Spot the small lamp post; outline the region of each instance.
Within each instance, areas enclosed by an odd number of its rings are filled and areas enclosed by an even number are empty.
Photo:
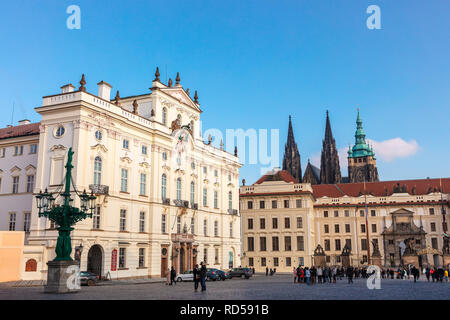
[[[75,188],[72,178],[72,158],[74,153],[70,147],[68,154],[68,158],[66,166],[65,185],[64,193],[55,193],[55,196],[46,189],[34,197],[36,198],[39,217],[47,217],[57,225],[58,237],[55,251],[57,257],[52,261],[72,261],[71,254],[72,250],[70,232],[75,228],[71,227],[78,222],[88,217],[91,217],[95,209],[95,202],[96,198],[93,193],[89,194],[85,190],[80,194]],[[74,199],[71,196],[71,185],[73,185],[74,193],[80,198],[81,202],[80,208],[76,208],[71,205]],[[63,200],[61,205],[55,204],[57,197],[62,197]]]

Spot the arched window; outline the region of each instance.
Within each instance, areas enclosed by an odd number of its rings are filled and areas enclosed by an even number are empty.
[[[165,125],[166,127],[167,123],[167,109],[164,107],[162,111],[162,121],[163,125]]]
[[[162,199],[166,199],[166,187],[167,179],[165,174],[162,175],[161,184],[161,195]]]
[[[177,179],[176,190],[176,198],[177,200],[181,200],[181,178],[179,178]]]
[[[190,193],[190,199],[191,205],[195,203],[195,185],[194,181],[191,182]]]
[[[232,191],[230,191],[229,194],[229,210],[232,210],[232,205],[233,207],[232,200]]]
[[[97,156],[94,161],[94,185],[100,185],[101,183],[102,165],[102,159],[98,156]]]

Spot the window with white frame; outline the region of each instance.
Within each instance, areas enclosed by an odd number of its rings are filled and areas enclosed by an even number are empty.
[[[207,251],[208,251],[207,248],[204,248],[203,252],[204,260],[203,260],[206,265],[208,260]]]
[[[100,206],[96,206],[96,207],[93,213],[92,219],[93,225],[93,229],[100,229],[100,213],[101,209]]]
[[[127,192],[128,188],[128,169],[122,168],[121,171],[121,192]]]
[[[123,149],[127,149],[128,151],[129,147],[129,140],[125,139],[123,139],[123,146],[122,144]]]
[[[26,212],[25,214],[24,212],[24,230],[27,234],[30,230],[31,220],[31,214],[30,212]]]
[[[28,175],[27,178],[27,193],[32,193],[34,188],[35,175]]]
[[[180,234],[181,232],[181,217],[179,216],[177,216],[177,233]]]
[[[167,217],[166,214],[162,214],[161,219],[161,233],[166,233],[166,226],[167,222],[166,221]]]
[[[19,176],[14,176],[16,177],[13,177],[12,189],[12,193],[18,193],[19,185]]]
[[[121,209],[120,212],[120,231],[126,231],[126,215],[127,211],[125,209]]]
[[[10,213],[9,216],[9,231],[15,231],[16,229],[16,213]]]
[[[146,175],[145,173],[141,173],[140,176],[140,195],[146,195]]]
[[[203,188],[203,206],[205,206],[206,208],[207,204],[207,189],[205,188]]]
[[[141,152],[143,155],[147,155],[147,146],[143,145],[142,144]]]
[[[233,236],[233,222],[230,222],[230,238],[234,237]]]
[[[190,193],[190,199],[191,205],[195,203],[195,185],[194,181],[191,182]]]
[[[166,126],[167,124],[167,109],[164,107],[162,111],[162,124]]]
[[[1,150],[0,148],[0,157],[3,158],[5,157],[6,153],[6,148],[2,148]]]
[[[218,221],[214,221],[214,234],[216,237],[219,236],[219,232],[218,228],[219,230],[218,225]]]
[[[144,268],[145,266],[145,248],[139,248],[139,260],[138,262],[139,268]]]
[[[23,146],[15,146],[15,149],[14,156],[18,156],[23,154]]]
[[[161,180],[161,197],[163,200],[167,198],[166,196],[167,184],[166,186],[167,182],[167,179],[166,174],[163,174]]]
[[[145,233],[145,212],[143,211],[141,211],[139,217],[139,232],[143,233],[144,231]]]
[[[217,209],[218,209],[218,193],[215,189],[214,194],[214,208]]]
[[[233,199],[232,191],[229,191],[228,198],[229,198],[228,200],[228,204],[229,210],[232,210],[233,204],[232,199],[233,201],[232,197]]]
[[[101,184],[102,166],[102,159],[98,156],[97,156],[94,161],[94,185],[99,185]]]
[[[204,225],[203,230],[204,228],[203,232],[204,230],[204,236],[207,236],[207,219],[204,219]]]
[[[181,195],[182,189],[181,191],[182,185],[181,178],[177,178],[176,185],[176,198],[177,200],[181,200]]]
[[[191,219],[191,234],[195,234],[195,219],[193,216]]]
[[[119,268],[125,268],[126,264],[126,248],[119,248]]]
[[[36,154],[37,152],[37,144],[31,144],[30,147],[30,154]]]

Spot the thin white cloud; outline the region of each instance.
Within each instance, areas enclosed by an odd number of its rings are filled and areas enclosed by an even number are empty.
[[[399,137],[379,142],[372,140],[367,139],[368,143],[373,146],[375,153],[376,157],[385,162],[390,162],[398,158],[404,158],[409,157],[415,154],[419,151],[419,146],[416,140],[411,140],[407,142],[401,138]]]

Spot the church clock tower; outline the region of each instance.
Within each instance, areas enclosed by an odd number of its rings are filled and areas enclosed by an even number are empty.
[[[358,107],[357,122],[357,129],[355,135],[355,144],[353,148],[349,148],[348,155],[348,174],[350,183],[363,182],[370,182],[379,181],[375,155],[373,150],[366,142],[361,120]]]

